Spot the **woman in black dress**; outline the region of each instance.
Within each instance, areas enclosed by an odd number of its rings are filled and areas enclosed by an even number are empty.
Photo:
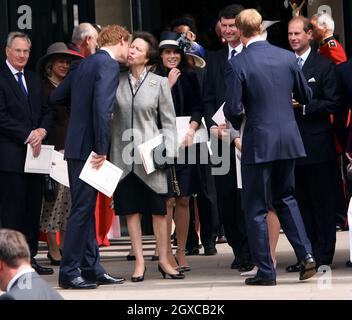
[[[171,234],[171,230],[173,215],[175,220],[177,240],[176,261],[172,253],[171,242],[168,247],[169,260],[173,266],[179,265],[178,269],[184,271],[191,271],[186,259],[186,246],[190,216],[189,209],[189,200],[191,195],[196,192],[193,184],[194,178],[194,165],[188,163],[190,153],[194,151],[190,147],[192,146],[194,135],[201,123],[202,113],[202,102],[199,85],[196,74],[188,70],[189,66],[184,52],[187,46],[191,44],[188,40],[182,37],[177,33],[167,31],[162,33],[159,45],[160,61],[155,73],[168,78],[168,81],[171,88],[175,111],[177,117],[190,116],[189,127],[181,143],[180,154],[184,153],[184,157],[178,157],[186,161],[179,161],[167,171],[168,175],[168,199],[167,203],[168,221],[168,233]]]

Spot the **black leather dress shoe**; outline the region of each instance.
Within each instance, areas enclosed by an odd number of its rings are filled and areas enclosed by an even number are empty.
[[[78,277],[66,282],[60,282],[59,285],[61,288],[66,289],[95,289],[99,286],[94,282],[91,282],[82,278],[83,277]]]
[[[300,271],[299,280],[305,280],[310,278],[316,274],[316,263],[313,256],[311,254],[307,254],[301,263],[301,267]]]
[[[290,273],[295,272],[300,272],[301,268],[300,269],[300,264],[298,261],[297,263],[293,265],[288,265],[290,266],[286,267],[286,271]]]
[[[217,253],[217,249],[215,248],[205,248],[204,251],[204,255],[216,255]]]
[[[44,267],[38,264],[39,263],[35,260],[37,259],[32,258],[31,261],[31,265],[34,270],[40,275],[50,275],[54,273],[54,272],[53,268]]]
[[[231,269],[239,269],[241,265],[240,261],[236,259],[235,258],[231,264]]]
[[[110,275],[106,273],[96,278],[96,283],[100,285],[108,285],[117,284],[121,284],[125,282],[125,278],[119,277],[113,277]]]
[[[349,259],[345,264],[346,267],[351,268],[352,267],[352,263]]]
[[[268,279],[262,278],[258,276],[254,276],[256,277],[248,278],[245,281],[246,286],[247,285],[251,285],[266,286],[272,286],[276,285],[276,279]]]
[[[225,243],[227,243],[227,240],[225,236],[222,236],[218,237],[218,238],[216,243],[220,244]]]
[[[187,256],[195,255],[199,255],[199,248],[197,247],[192,248],[191,250],[187,250],[186,255]]]
[[[246,272],[251,271],[254,267],[254,265],[250,264],[241,264],[239,268],[238,269],[239,272]]]

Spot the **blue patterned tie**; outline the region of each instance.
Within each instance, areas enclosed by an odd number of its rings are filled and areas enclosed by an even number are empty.
[[[298,57],[297,60],[298,65],[301,70],[302,70],[303,66],[303,62],[304,62],[302,58],[300,57]]]
[[[27,98],[28,94],[28,93],[24,85],[22,78],[23,74],[22,72],[19,72],[16,74],[18,78],[18,81],[17,81],[21,90]]]

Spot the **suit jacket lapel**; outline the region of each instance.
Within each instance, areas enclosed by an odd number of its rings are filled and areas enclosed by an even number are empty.
[[[312,69],[314,69],[314,65],[315,55],[316,53],[312,50],[309,55],[303,66],[302,71],[306,79],[308,80],[311,75]]]
[[[221,68],[224,72],[226,64],[228,61],[228,46],[227,46],[221,50],[221,54],[222,58],[220,59],[221,67]]]
[[[26,75],[25,73],[25,78],[27,87],[28,97],[28,102],[31,113],[33,114],[33,109],[32,109],[35,104],[33,102],[33,91],[34,93],[33,86],[33,81],[32,83],[31,78],[28,73]]]
[[[28,106],[28,102],[27,99],[21,90],[19,85],[16,80],[9,68],[8,68],[6,64],[4,69],[3,67],[4,74],[7,79],[10,86],[17,98],[23,102],[23,105]],[[28,86],[27,79],[26,81],[26,82]]]

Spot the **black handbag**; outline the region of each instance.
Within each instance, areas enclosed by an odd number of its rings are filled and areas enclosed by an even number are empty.
[[[55,202],[58,194],[58,183],[51,178],[50,175],[44,175],[44,198],[46,202]]]
[[[163,138],[163,142],[152,150],[152,154],[153,162],[155,169],[159,170],[163,170],[168,168],[169,166],[167,162],[168,162],[166,156],[166,148],[164,140],[164,136]],[[160,112],[159,111],[160,107],[158,105],[157,109],[158,113],[157,114],[157,126],[160,131],[162,127],[160,116]]]
[[[156,170],[163,170],[168,168],[169,166],[166,156],[166,147],[164,141],[163,142],[152,150],[153,163]]]

